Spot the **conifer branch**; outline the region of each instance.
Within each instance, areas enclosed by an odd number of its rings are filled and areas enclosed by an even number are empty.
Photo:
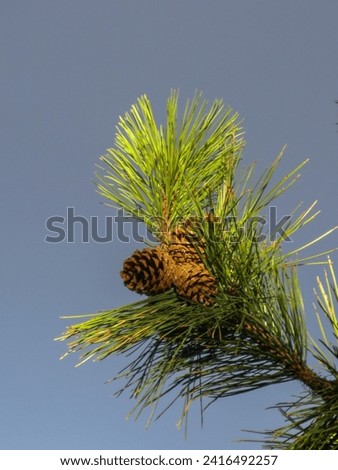
[[[257,342],[262,350],[266,349],[268,355],[274,358],[278,364],[282,365],[292,378],[300,381],[315,393],[319,395],[324,399],[333,396],[329,393],[331,389],[332,391],[333,381],[325,379],[316,374],[296,352],[292,353],[286,349],[278,337],[272,335],[265,329],[245,323],[243,328],[251,339]]]
[[[283,448],[338,448],[338,346],[338,323],[335,305],[338,301],[338,287],[331,260],[323,258],[328,252],[297,258],[298,254],[334,231],[336,227],[297,249],[285,253],[283,241],[304,227],[316,217],[315,203],[297,216],[300,206],[296,207],[282,234],[264,232],[264,210],[299,179],[299,172],[306,160],[270,187],[284,150],[256,182],[253,178],[254,164],[244,171],[238,169],[244,144],[237,114],[217,99],[210,105],[198,93],[188,102],[180,120],[178,106],[178,94],[174,89],[167,100],[167,124],[157,126],[150,102],[144,94],[119,121],[114,145],[101,160],[97,185],[98,192],[111,203],[142,221],[158,243],[154,246],[137,250],[123,262],[121,277],[126,287],[147,297],[138,302],[92,315],[75,317],[80,323],[70,325],[58,339],[68,341],[68,353],[80,353],[80,365],[90,359],[99,360],[122,353],[131,355],[131,362],[115,379],[125,379],[125,384],[117,394],[128,389],[136,401],[135,412],[140,413],[150,408],[152,418],[159,402],[168,399],[165,411],[176,398],[184,402],[180,423],[185,420],[192,401],[206,399],[209,404],[217,399],[292,380],[298,380],[306,386],[307,392],[296,402],[278,406],[288,423],[280,429],[266,433],[265,442]],[[327,264],[330,273],[325,272],[325,282],[318,281],[316,313],[323,340],[316,342],[308,333],[297,269],[301,266],[315,263]],[[310,353],[321,365],[320,375],[307,365]]]

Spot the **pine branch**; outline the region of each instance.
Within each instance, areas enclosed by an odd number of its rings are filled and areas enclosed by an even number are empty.
[[[128,390],[136,401],[135,411],[137,415],[150,407],[152,419],[159,403],[164,401],[166,410],[177,399],[184,400],[180,424],[186,418],[190,405],[196,400],[207,400],[207,406],[217,399],[292,380],[303,382],[309,392],[297,402],[278,406],[289,423],[281,429],[267,433],[267,442],[277,443],[280,448],[337,448],[338,376],[336,365],[338,358],[338,322],[334,304],[338,299],[338,288],[331,261],[322,259],[328,252],[297,258],[299,253],[333,232],[337,226],[296,250],[284,252],[283,240],[304,227],[316,217],[315,203],[298,215],[299,205],[295,209],[282,234],[264,232],[264,210],[299,179],[299,172],[306,160],[270,188],[270,183],[282,158],[283,151],[255,183],[253,173],[254,165],[241,172],[239,165],[244,144],[237,114],[223,107],[222,101],[216,100],[209,107],[198,93],[186,106],[180,121],[178,109],[178,93],[173,90],[167,101],[167,124],[157,126],[149,99],[143,95],[119,121],[114,145],[102,158],[97,187],[101,195],[143,222],[159,243],[154,247],[137,250],[123,263],[121,276],[126,287],[147,297],[141,301],[115,309],[76,318],[81,322],[70,326],[58,340],[68,340],[68,353],[80,353],[80,364],[90,359],[98,361],[119,353],[129,354],[132,362],[113,379],[125,379],[125,384],[118,393]],[[316,313],[322,337],[321,343],[309,338],[297,270],[301,265],[327,263],[331,280],[326,272],[325,283],[318,281]],[[309,367],[307,357],[310,353],[320,363],[324,378]],[[330,434],[324,436],[321,426],[327,426]]]
[[[266,349],[267,354],[275,359],[278,364],[282,364],[285,369],[290,375],[293,378],[300,381],[316,394],[320,395],[324,399],[332,398],[332,393],[330,393],[335,383],[334,381],[325,379],[316,374],[297,353],[291,354],[277,336],[272,335],[265,329],[245,323],[244,328],[250,338],[258,344],[261,350]]]

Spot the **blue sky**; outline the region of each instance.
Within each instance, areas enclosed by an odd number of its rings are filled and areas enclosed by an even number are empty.
[[[338,116],[338,34],[337,29],[338,5],[337,1],[213,0],[79,1],[14,0],[2,3],[0,16],[1,82],[1,181],[0,350],[1,354],[0,417],[0,448],[7,449],[231,449],[260,448],[260,444],[235,442],[248,436],[241,429],[262,430],[280,425],[283,421],[276,411],[266,409],[300,391],[301,385],[293,383],[219,401],[206,412],[204,426],[200,429],[198,404],[191,411],[188,436],[175,428],[181,408],[175,406],[145,431],[146,417],[124,419],[134,404],[127,395],[114,399],[115,385],[104,383],[120,369],[123,359],[118,357],[76,368],[77,356],[59,360],[67,345],[52,341],[68,324],[59,316],[87,313],[123,305],[140,298],[123,287],[119,274],[122,262],[136,247],[115,240],[107,244],[83,243],[77,235],[73,243],[46,244],[46,219],[52,215],[66,216],[68,206],[84,217],[113,215],[111,209],[103,205],[92,181],[98,158],[113,144],[114,128],[119,116],[129,109],[139,95],[146,93],[160,117],[171,88],[180,88],[182,103],[198,89],[210,100],[221,98],[240,114],[246,134],[245,165],[257,160],[258,171],[271,164],[283,145],[288,144],[279,172],[280,177],[305,159],[310,158],[296,187],[279,201],[278,211],[287,212],[303,200],[305,207],[318,198],[322,214],[298,235],[294,243],[304,243],[337,224]],[[307,316],[310,328],[315,326],[311,304],[315,275],[323,273],[320,267],[304,268],[302,275]],[[321,242],[318,252],[338,245],[335,235]]]

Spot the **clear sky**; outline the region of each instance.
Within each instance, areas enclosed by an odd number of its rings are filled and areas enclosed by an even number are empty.
[[[171,88],[180,88],[182,103],[198,89],[210,100],[221,98],[240,113],[246,133],[245,165],[257,159],[259,171],[270,164],[284,144],[288,146],[278,174],[282,175],[308,157],[310,161],[296,187],[279,201],[278,212],[287,212],[302,200],[306,206],[318,198],[321,215],[297,237],[294,243],[304,243],[337,224],[338,116],[338,2],[334,0],[245,0],[99,0],[15,0],[2,2],[0,9],[0,41],[1,59],[0,89],[1,177],[0,352],[0,448],[7,449],[229,449],[260,448],[260,444],[235,442],[248,436],[241,429],[263,430],[281,425],[282,419],[276,411],[266,409],[300,391],[301,385],[293,383],[219,401],[208,410],[201,430],[198,404],[192,410],[187,438],[176,427],[181,405],[171,409],[145,431],[146,415],[137,421],[125,417],[134,404],[127,395],[114,399],[115,385],[104,383],[120,369],[122,358],[116,357],[74,369],[78,356],[59,361],[66,348],[66,344],[52,341],[68,324],[59,316],[94,312],[139,300],[139,296],[124,288],[119,273],[122,262],[136,247],[115,240],[110,243],[81,242],[80,231],[76,232],[74,243],[46,243],[46,219],[54,215],[66,217],[67,207],[74,207],[76,215],[105,217],[113,214],[97,194],[92,180],[99,157],[113,143],[114,127],[120,117],[143,92],[149,96],[158,115],[163,115],[165,103]],[[313,329],[312,290],[316,274],[323,273],[320,267],[304,268],[302,275],[308,323]],[[337,236],[331,236],[317,247],[321,251],[337,245]]]

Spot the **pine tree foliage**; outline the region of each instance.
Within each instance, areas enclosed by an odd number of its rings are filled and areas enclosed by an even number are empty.
[[[224,110],[224,106],[221,100],[216,100],[207,111],[207,101],[202,99],[201,93],[196,93],[194,98],[187,102],[182,119],[178,118],[178,93],[174,89],[167,100],[167,124],[165,128],[157,125],[149,99],[144,95],[139,98],[137,103],[132,106],[129,113],[119,119],[115,140],[115,147],[108,149],[107,154],[100,159],[104,166],[98,172],[98,190],[101,195],[111,201],[115,206],[124,208],[128,213],[145,223],[151,232],[158,235],[159,239],[166,239],[167,232],[177,226],[179,221],[184,221],[193,215],[193,201],[203,207],[211,190],[219,185],[226,178],[229,164],[237,165],[243,145],[237,114],[229,108]]]
[[[329,257],[328,262],[328,271],[324,271],[324,283],[318,276],[317,281],[317,287],[314,291],[316,300],[314,306],[322,335],[321,340],[317,341],[310,339],[309,353],[317,360],[320,367],[326,373],[326,377],[331,386],[326,386],[316,393],[310,389],[304,391],[302,395],[292,402],[278,404],[277,407],[286,419],[287,424],[279,429],[271,431],[265,433],[265,445],[269,448],[275,448],[297,450],[338,450],[338,444],[338,372],[337,368],[338,360],[338,349],[337,345],[338,335],[338,316],[336,310],[336,306],[338,302],[338,286],[335,275],[332,262]],[[327,327],[323,326],[326,319]],[[320,309],[323,315],[319,313]],[[331,337],[326,334],[330,333]]]
[[[271,183],[284,151],[256,182],[253,165],[244,170],[239,167],[244,143],[237,115],[216,99],[209,107],[199,92],[188,102],[179,120],[178,93],[173,90],[168,99],[166,127],[157,126],[149,99],[144,95],[118,123],[114,147],[102,157],[97,186],[101,195],[143,222],[159,242],[153,247],[142,247],[125,260],[120,274],[126,287],[146,297],[129,305],[76,318],[80,323],[70,325],[59,339],[68,341],[68,353],[80,353],[82,363],[90,359],[99,360],[122,353],[130,357],[130,364],[116,376],[125,383],[117,394],[128,390],[136,403],[133,412],[137,415],[150,409],[149,420],[160,415],[176,400],[182,400],[183,408],[179,423],[186,419],[190,406],[195,401],[202,402],[202,411],[214,401],[221,398],[292,380],[300,380],[306,387],[306,393],[294,403],[277,405],[288,423],[282,428],[264,435],[266,445],[281,448],[309,449],[338,448],[338,408],[337,340],[338,324],[334,305],[338,298],[338,291],[331,260],[325,259],[328,252],[307,256],[302,252],[331,233],[334,229],[296,249],[286,251],[283,241],[305,226],[316,216],[315,203],[303,211],[296,207],[282,235],[265,230],[265,210],[297,181],[305,161],[275,184]],[[316,312],[322,337],[318,343],[308,334],[298,271],[304,264],[327,264],[332,281],[325,273],[325,285],[318,279]],[[316,371],[309,367],[309,354],[318,360],[320,370]]]

